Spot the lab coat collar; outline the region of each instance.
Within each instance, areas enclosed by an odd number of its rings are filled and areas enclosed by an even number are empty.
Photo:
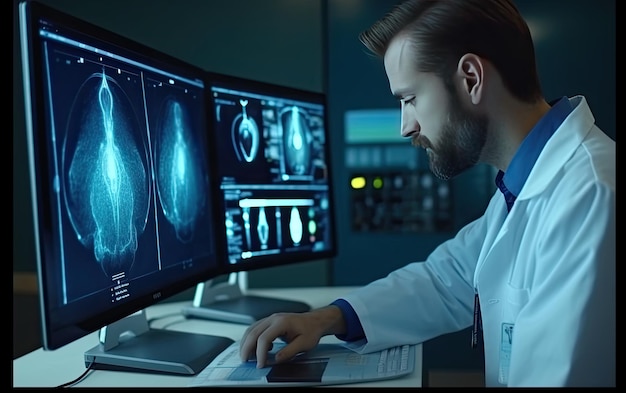
[[[560,170],[579,147],[594,125],[595,120],[584,96],[579,95],[569,98],[571,104],[573,109],[569,116],[565,119],[545,145],[532,170],[525,185],[518,196],[517,201],[534,197],[542,192],[555,177]]]

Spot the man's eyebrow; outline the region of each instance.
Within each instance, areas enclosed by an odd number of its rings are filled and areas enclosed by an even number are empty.
[[[414,97],[413,95],[409,94],[408,95],[404,94],[393,94],[393,97],[400,103],[404,102],[408,98]]]
[[[406,99],[407,96],[412,96],[414,95],[411,88],[401,88],[394,91],[392,91],[392,96],[396,99],[401,102],[402,100]]]
[[[401,102],[403,100],[404,96],[402,93],[394,93],[392,94],[395,99]]]

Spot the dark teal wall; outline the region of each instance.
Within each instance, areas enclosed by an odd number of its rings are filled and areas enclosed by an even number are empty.
[[[616,0],[517,0],[519,9],[528,21],[535,41],[535,48],[541,81],[545,96],[549,99],[554,99],[564,95],[585,95],[596,119],[596,124],[615,140],[616,134]]]

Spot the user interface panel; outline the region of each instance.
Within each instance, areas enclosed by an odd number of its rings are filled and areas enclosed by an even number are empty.
[[[233,271],[251,267],[314,259],[333,254],[335,245],[329,158],[327,139],[325,97],[321,94],[223,76],[211,84],[211,92],[214,107],[218,180],[223,200],[223,213],[229,264],[235,265]]]

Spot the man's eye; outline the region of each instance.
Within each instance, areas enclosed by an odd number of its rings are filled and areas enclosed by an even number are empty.
[[[402,105],[404,105],[413,104],[415,100],[415,97],[406,97],[408,98],[403,98],[401,101]]]

